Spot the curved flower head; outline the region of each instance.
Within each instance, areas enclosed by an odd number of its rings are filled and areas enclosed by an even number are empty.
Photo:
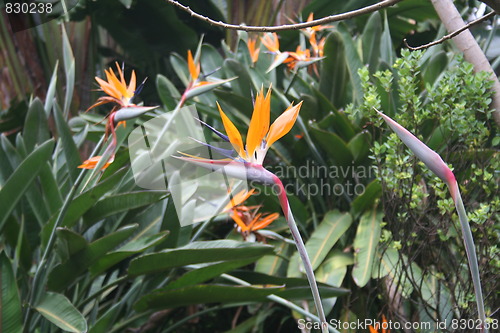
[[[204,93],[213,89],[236,78],[231,78],[223,80],[205,81],[200,79],[201,66],[198,60],[193,59],[192,51],[188,50],[187,60],[190,79],[185,91],[182,97],[181,101],[181,105],[188,99]]]
[[[105,92],[108,96],[100,97],[97,102],[87,109],[87,111],[100,105],[112,102],[123,108],[134,104],[132,102],[136,92],[136,78],[135,71],[132,71],[129,84],[126,83],[122,69],[116,61],[116,65],[118,73],[118,78],[111,68],[105,70],[105,72],[107,81],[95,76],[95,78],[99,85],[101,91]]]
[[[254,106],[254,109],[247,134],[246,143],[244,146],[241,135],[236,127],[226,115],[218,103],[217,104],[228,139],[238,154],[241,160],[248,162],[262,165],[264,159],[267,152],[271,145],[290,131],[296,121],[302,102],[293,107],[292,103],[270,126],[270,109],[271,87],[264,98],[263,88],[257,95]]]
[[[255,37],[253,38],[248,38],[247,45],[250,56],[251,59],[253,64],[256,63],[259,57],[260,48],[256,48],[256,44],[257,38]]]
[[[272,53],[280,53],[279,46],[280,48],[278,36],[275,32],[272,33],[268,33],[261,37],[261,43]]]
[[[230,214],[231,217],[236,224],[238,230],[242,235],[246,239],[249,235],[253,233],[258,237],[257,231],[267,227],[268,226],[279,217],[279,213],[259,213],[260,206],[251,206],[239,205],[232,208]]]

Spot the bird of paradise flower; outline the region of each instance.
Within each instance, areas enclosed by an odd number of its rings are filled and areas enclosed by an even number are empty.
[[[136,89],[136,76],[135,71],[132,71],[129,84],[126,81],[123,72],[123,68],[116,63],[119,79],[110,67],[105,72],[107,81],[95,76],[100,88],[106,95],[101,97],[91,106],[86,110],[88,111],[98,106],[109,103],[115,104],[109,115],[106,123],[105,136],[106,140],[111,134],[111,141],[102,156],[94,156],[84,161],[78,168],[89,169],[95,169],[104,156],[107,161],[102,165],[102,169],[107,168],[114,160],[115,151],[117,147],[117,143],[116,128],[121,124],[125,126],[125,121],[131,119],[138,117],[146,112],[157,108],[157,106],[150,107],[138,106],[132,102],[134,97],[139,94],[146,80],[144,80]]]
[[[327,331],[327,324],[313,270],[302,239],[295,222],[283,184],[278,177],[263,167],[264,159],[271,145],[290,131],[298,116],[302,102],[296,105],[292,104],[270,125],[270,115],[271,87],[265,96],[262,88],[256,96],[253,113],[250,121],[245,144],[239,131],[217,102],[217,105],[227,136],[210,126],[208,128],[224,140],[230,143],[236,154],[220,152],[227,157],[221,160],[216,160],[195,156],[180,152],[184,156],[177,156],[180,160],[218,172],[224,173],[228,176],[243,180],[274,186],[279,189],[278,196],[281,206],[304,266],[322,326],[322,331]],[[268,217],[261,225],[272,222],[274,216]],[[240,227],[246,228],[249,226],[243,221],[238,222],[242,222]],[[254,227],[259,219],[253,223]],[[217,151],[217,146],[212,148]]]

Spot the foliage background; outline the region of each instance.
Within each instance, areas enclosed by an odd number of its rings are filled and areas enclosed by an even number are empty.
[[[305,101],[293,132],[278,142],[265,164],[274,171],[311,166],[375,171],[366,176],[348,174],[331,177],[289,176],[282,180],[294,190],[290,199],[319,281],[329,318],[347,321],[385,316],[396,322],[476,318],[473,293],[457,219],[445,186],[413,157],[373,112],[373,107],[383,110],[437,151],[451,164],[461,187],[476,242],[488,315],[495,317],[498,306],[498,250],[500,198],[498,192],[498,129],[491,120],[489,82],[465,63],[448,42],[421,52],[407,52],[401,40],[417,46],[445,34],[430,2],[406,0],[389,9],[336,24],[322,34],[326,35],[325,59],[311,67],[290,71],[283,65],[266,74],[273,57],[261,47],[259,60],[253,67],[247,50],[245,33],[228,33],[195,20],[162,1],[79,1],[71,11],[67,22],[58,18],[36,28],[13,33],[6,19],[1,21],[1,76],[0,167],[1,293],[2,327],[6,332],[54,332],[58,331],[123,332],[215,331],[220,332],[297,332],[297,320],[305,316],[266,298],[273,293],[313,312],[308,288],[283,218],[269,226],[275,237],[263,243],[245,242],[225,215],[200,226],[180,228],[168,192],[142,190],[135,185],[129,165],[126,138],[135,122],[119,132],[120,148],[115,161],[99,178],[86,173],[80,186],[78,165],[89,155],[103,135],[106,106],[92,113],[83,113],[100,95],[93,80],[116,61],[126,63],[126,78],[134,68],[139,78],[150,77],[140,98],[146,105],[161,105],[160,109],[137,120],[137,124],[174,108],[185,87],[187,49],[195,50],[203,34],[200,60],[203,73],[213,78],[239,77],[236,81],[190,100],[209,124],[222,128],[214,102],[218,101],[241,130],[246,128],[252,112],[252,98],[261,85],[273,84],[273,118],[292,101]],[[287,2],[185,1],[194,10],[215,19],[262,24],[306,18],[311,11],[317,17],[359,8],[375,1],[350,1],[346,4],[317,0],[290,6]],[[486,23],[473,30],[496,70],[500,62],[496,24]],[[357,194],[299,193],[297,188],[351,183],[363,186],[365,193]],[[57,215],[72,189],[75,193],[43,267],[40,263]],[[300,31],[280,33],[281,49],[291,51],[308,41]],[[263,211],[280,212],[275,197],[260,195],[249,202],[263,205]],[[480,5],[476,1],[456,2],[464,17],[473,17]],[[241,280],[252,284],[242,288]],[[44,273],[35,281],[36,271]]]

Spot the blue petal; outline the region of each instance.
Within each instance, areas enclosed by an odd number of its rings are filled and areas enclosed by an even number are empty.
[[[194,118],[197,120],[202,124],[208,128],[217,135],[224,140],[224,141],[229,142],[229,140],[228,136],[225,135],[220,132],[214,128],[203,121],[197,118]]]

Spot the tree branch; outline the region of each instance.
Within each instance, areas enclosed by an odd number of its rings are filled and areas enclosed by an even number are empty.
[[[211,25],[220,27],[225,29],[258,32],[273,32],[289,30],[296,30],[315,26],[348,19],[377,11],[383,8],[395,5],[395,4],[403,0],[385,0],[373,5],[344,13],[333,15],[318,19],[308,22],[275,26],[246,26],[242,24],[237,25],[233,24],[229,24],[221,21],[216,21],[210,18],[194,12],[190,7],[182,5],[182,4],[175,0],[165,0],[169,3],[189,13],[190,15]]]
[[[443,43],[443,42],[456,36],[465,30],[469,29],[470,27],[474,25],[482,22],[496,15],[496,12],[493,11],[471,22],[459,29],[447,35],[446,35],[439,39],[435,41],[417,47],[413,47],[408,44],[406,37],[403,41],[406,47],[413,51],[429,48],[429,47]]]

